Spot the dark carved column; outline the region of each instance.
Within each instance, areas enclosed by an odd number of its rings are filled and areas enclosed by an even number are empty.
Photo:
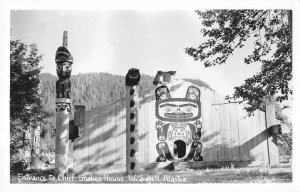
[[[138,69],[133,68],[128,71],[125,81],[126,89],[126,171],[127,175],[131,175],[135,174],[139,171],[138,158],[139,139],[138,128],[138,86],[140,79],[140,74]]]

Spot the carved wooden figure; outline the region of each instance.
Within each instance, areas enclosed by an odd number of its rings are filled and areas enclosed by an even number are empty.
[[[56,65],[57,63],[56,69],[59,79],[56,83],[56,97],[59,98],[69,98],[70,100],[71,94],[71,83],[70,78],[72,70],[73,57],[72,56],[68,50],[68,49],[62,46],[63,47],[59,47],[56,53]]]

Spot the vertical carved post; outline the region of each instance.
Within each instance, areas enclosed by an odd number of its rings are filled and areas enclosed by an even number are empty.
[[[63,33],[63,48],[64,46],[67,50],[68,48],[68,33],[69,32],[65,31]]]
[[[57,70],[57,74],[59,78],[56,83],[56,126],[55,157],[55,168],[57,174],[66,174],[68,170],[68,162],[69,140],[69,112],[71,112],[71,83],[70,78],[72,69],[73,59],[72,55],[67,48],[67,33],[65,30],[63,40],[63,46],[58,48],[55,57],[55,61],[57,65],[56,70]]]
[[[128,71],[125,81],[126,89],[126,173],[127,175],[131,175],[135,174],[139,171],[138,158],[139,139],[138,128],[138,86],[140,79],[140,74],[138,69],[133,68]]]
[[[38,169],[39,167],[39,161],[40,145],[40,124],[37,124],[35,128],[33,128],[32,135],[32,141],[31,158],[31,163],[30,167],[33,169]]]

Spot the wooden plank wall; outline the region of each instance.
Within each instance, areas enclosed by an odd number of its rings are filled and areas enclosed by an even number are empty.
[[[125,136],[126,124],[126,120],[125,99],[102,107],[91,109],[85,112],[85,122],[83,127],[82,125],[82,137],[74,141],[74,161],[76,165],[89,165],[90,167],[102,165],[108,167],[112,165],[125,164],[126,150],[125,144],[126,140]],[[140,125],[139,136],[140,140],[139,145],[139,156],[141,162],[149,162],[149,135],[148,135],[150,126],[148,118],[149,108],[148,104],[141,106],[139,111],[140,121]]]
[[[246,112],[242,109],[245,107],[243,104],[233,103],[224,104],[224,98],[209,89],[201,88],[201,104],[202,120],[203,124],[201,141],[203,145],[203,153],[204,161],[254,161],[258,163],[268,163],[268,153],[267,142],[268,136],[266,129],[265,113],[257,110],[254,115],[248,118]],[[125,98],[116,102],[102,107],[89,110],[84,113],[84,122],[82,126],[82,137],[74,142],[74,166],[87,165],[98,167],[99,165],[108,167],[112,165],[125,165],[125,154],[126,150],[125,143],[126,116],[125,111]],[[154,163],[157,156],[155,146],[157,142],[155,124],[155,103],[153,93],[140,97],[139,116],[139,135],[140,139],[139,144],[139,162],[144,163]],[[184,84],[182,94],[185,95],[186,87],[190,84]]]
[[[260,111],[256,111],[253,116],[248,117],[244,109],[245,105],[236,103],[228,103],[226,104],[212,104],[211,121],[211,129],[206,131],[204,126],[204,141],[203,145],[204,147],[203,151],[204,161],[253,161],[256,163],[268,163],[268,151],[267,140],[268,136],[266,129],[265,112]]]

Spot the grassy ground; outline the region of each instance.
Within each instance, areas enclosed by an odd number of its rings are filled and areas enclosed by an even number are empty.
[[[164,170],[149,170],[140,172],[137,176],[126,176],[124,172],[114,173],[108,170],[104,170],[99,173],[86,173],[81,175],[71,174],[64,176],[54,176],[53,170],[35,171],[30,171],[17,175],[11,175],[11,183],[285,183],[292,182],[292,170],[291,165],[280,165],[273,167],[259,167],[237,168],[204,169],[188,169],[168,171]]]

